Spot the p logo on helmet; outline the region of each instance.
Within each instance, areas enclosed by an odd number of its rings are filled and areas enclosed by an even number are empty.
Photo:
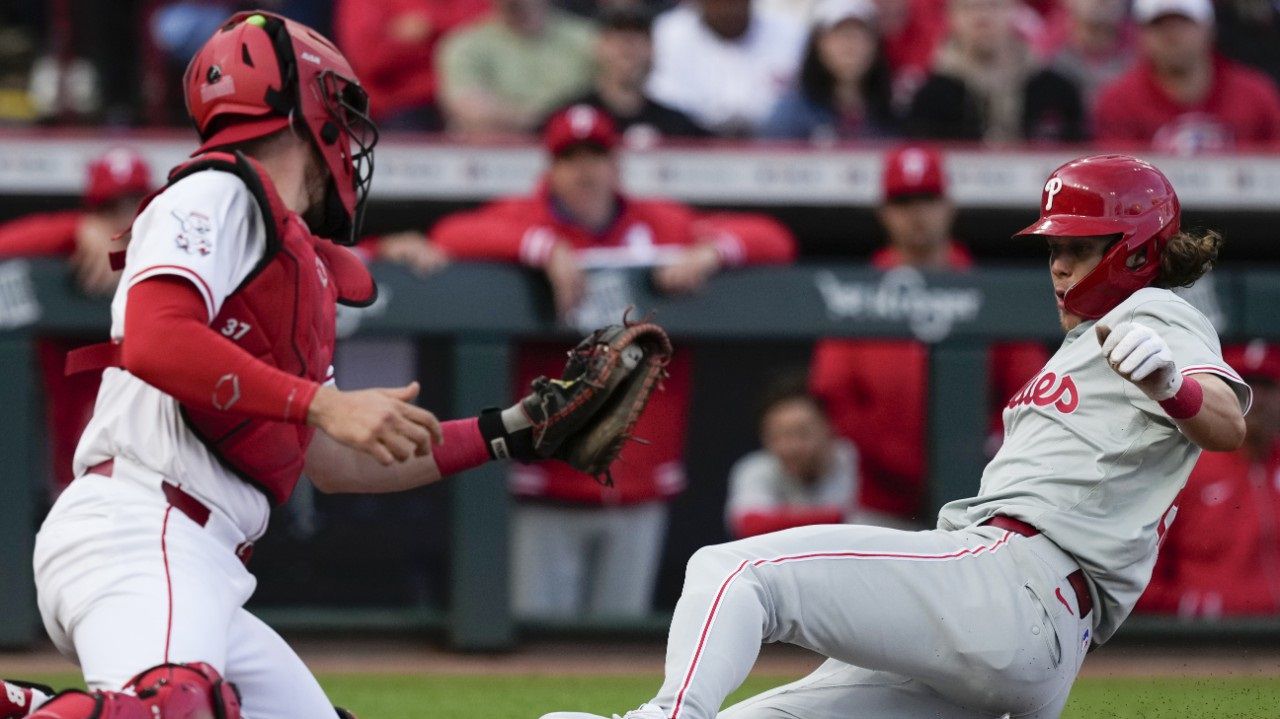
[[[1053,209],[1053,204],[1055,196],[1062,190],[1063,184],[1061,178],[1054,176],[1049,179],[1044,188],[1045,195],[1044,210],[1049,211]]]

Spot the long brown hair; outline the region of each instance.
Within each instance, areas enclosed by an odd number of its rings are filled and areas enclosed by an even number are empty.
[[[1158,286],[1165,288],[1186,287],[1191,285],[1214,267],[1224,241],[1223,237],[1215,231],[1208,231],[1198,235],[1183,231],[1172,237],[1161,252],[1160,261],[1160,271],[1156,282]]]

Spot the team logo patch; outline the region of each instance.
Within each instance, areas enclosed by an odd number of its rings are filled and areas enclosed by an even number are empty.
[[[1007,408],[1011,409],[1032,405],[1043,407],[1052,406],[1064,414],[1072,413],[1077,409],[1080,399],[1077,387],[1070,375],[1064,375],[1060,378],[1053,372],[1046,372],[1026,384],[1023,389],[1008,401]]]
[[[181,229],[175,237],[175,242],[178,247],[189,254],[207,256],[213,250],[212,225],[209,216],[191,210],[182,215],[173,210],[172,215],[179,223]]]

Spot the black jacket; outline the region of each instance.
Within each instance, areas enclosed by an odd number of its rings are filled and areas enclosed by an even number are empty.
[[[985,110],[960,79],[949,75],[931,74],[915,96],[910,109],[907,124],[908,131],[913,137],[936,139],[965,140],[982,140],[986,127]],[[1021,90],[1024,94],[1022,129],[1022,139],[1032,141],[1076,142],[1086,139],[1086,114],[1079,90],[1070,80],[1051,70],[1044,69],[1031,74]]]

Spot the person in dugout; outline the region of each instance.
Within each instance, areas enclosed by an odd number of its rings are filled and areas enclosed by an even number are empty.
[[[114,236],[130,227],[140,200],[152,190],[152,170],[143,157],[136,151],[124,147],[111,149],[87,162],[80,208],[24,215],[0,226],[0,260],[21,257],[51,257],[68,258],[77,288],[88,296],[107,297],[114,291],[120,275],[108,265],[108,246]],[[44,397],[49,469],[49,491],[55,496],[73,480],[72,459],[78,439],[91,417],[100,381],[99,374],[65,375],[66,352],[102,338],[42,337],[36,343]]]
[[[822,402],[809,391],[806,375],[782,375],[767,387],[760,403],[758,422],[761,449],[749,453],[737,461],[730,472],[725,514],[727,528],[735,540],[801,526],[861,521],[855,501],[857,480],[857,447],[833,432]]]
[[[864,340],[826,339],[816,344],[810,368],[811,388],[824,402],[837,432],[857,445],[860,458],[858,496],[861,522],[901,528],[918,524],[926,515],[925,502],[928,345],[910,340]],[[903,144],[885,155],[883,175],[884,200],[878,214],[889,243],[871,257],[872,266],[884,271],[910,267],[921,270],[968,271],[975,262],[965,247],[951,237],[954,208],[948,198],[942,155],[930,146]],[[997,436],[1003,404],[1042,368],[1049,354],[1036,343],[1001,343],[994,346],[990,359],[993,438]]]
[[[541,271],[549,281],[557,310],[575,326],[611,318],[615,322],[627,305],[625,286],[615,281],[618,268],[651,267],[653,285],[666,294],[696,293],[715,273],[741,265],[791,262],[796,251],[792,234],[770,218],[754,214],[700,213],[676,202],[632,198],[621,188],[618,156],[619,134],[611,119],[593,106],[575,105],[552,117],[543,136],[550,164],[534,195],[500,200],[482,208],[445,217],[429,234],[432,242],[452,258],[520,264]],[[638,616],[648,612],[667,521],[667,502],[685,486],[683,459],[693,365],[690,351],[676,351],[662,392],[656,393],[633,433],[646,443],[630,442],[614,467],[612,488],[593,483],[564,464],[512,465],[511,486],[518,499],[513,522],[513,593],[517,613],[525,617]],[[556,344],[530,343],[519,348],[515,387],[525,386],[537,375],[559,376],[564,349]]]
[[[1257,341],[1224,349],[1223,357],[1253,387],[1253,404],[1245,419],[1245,443],[1233,452],[1204,452],[1175,503],[1178,508],[1168,529],[1151,581],[1135,610],[1142,612],[1177,615],[1185,618],[1280,614],[1280,346]]]

